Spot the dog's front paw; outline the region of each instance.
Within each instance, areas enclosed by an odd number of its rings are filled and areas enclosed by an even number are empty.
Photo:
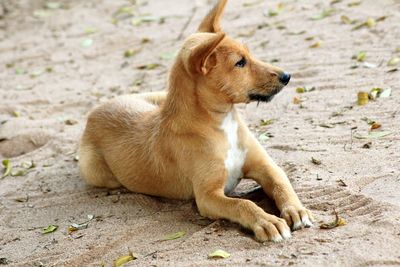
[[[262,242],[268,241],[279,242],[283,241],[283,240],[291,238],[291,233],[290,229],[285,220],[272,215],[268,215],[258,219],[256,223],[252,226],[256,239]]]
[[[308,228],[313,226],[313,223],[314,219],[312,213],[308,210],[302,206],[297,207],[293,205],[288,205],[282,209],[281,216],[283,218],[284,218],[288,225],[292,227],[293,230],[297,230],[302,228],[304,227]]]

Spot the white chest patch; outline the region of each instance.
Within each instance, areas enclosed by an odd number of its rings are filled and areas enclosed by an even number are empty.
[[[232,192],[238,184],[243,175],[242,170],[246,156],[247,151],[239,147],[238,142],[238,124],[233,115],[231,111],[226,116],[221,125],[221,128],[224,132],[227,140],[229,144],[229,149],[227,152],[225,160],[225,167],[227,171],[228,175],[224,190],[226,194]]]

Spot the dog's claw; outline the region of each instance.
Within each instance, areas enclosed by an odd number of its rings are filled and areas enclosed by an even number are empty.
[[[311,212],[303,207],[288,206],[282,210],[281,218],[282,217],[285,219],[288,224],[292,226],[292,230],[298,230],[304,228],[308,228],[313,226],[313,217]]]
[[[291,234],[290,229],[285,220],[271,215],[267,216],[269,217],[264,218],[260,218],[257,223],[253,226],[253,230],[257,239],[262,242],[268,241],[277,242],[281,242],[290,238],[291,238]]]

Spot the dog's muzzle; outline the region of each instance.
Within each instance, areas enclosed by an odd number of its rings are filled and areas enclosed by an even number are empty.
[[[261,94],[254,93],[250,93],[249,95],[249,99],[252,101],[265,102],[269,102],[273,99],[276,94],[265,95]]]

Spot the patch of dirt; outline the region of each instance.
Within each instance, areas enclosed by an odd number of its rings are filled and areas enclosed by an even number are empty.
[[[155,1],[104,1],[53,1],[53,5],[45,1],[0,1],[0,161],[9,157],[13,167],[33,160],[37,166],[22,176],[10,176],[0,179],[0,259],[12,266],[102,266],[111,266],[115,259],[132,251],[139,258],[126,266],[216,266],[270,265],[323,266],[386,266],[400,265],[400,185],[399,71],[388,72],[395,67],[386,66],[391,57],[399,57],[400,5],[399,0],[365,1],[286,1],[282,10],[277,16],[268,16],[268,10],[278,10],[280,1],[229,1],[222,27],[233,37],[242,39],[256,56],[281,67],[293,74],[292,82],[271,103],[239,107],[256,137],[266,132],[270,138],[261,142],[269,153],[288,173],[301,199],[315,214],[318,220],[316,227],[294,232],[293,238],[286,242],[260,244],[253,239],[252,234],[229,222],[208,220],[199,215],[193,201],[173,201],[128,192],[123,189],[110,191],[87,186],[79,176],[76,159],[77,144],[84,127],[87,112],[99,103],[123,94],[161,90],[165,87],[172,56],[181,46],[182,38],[194,31],[213,1]],[[245,193],[254,189],[255,183],[244,181],[237,190],[237,195],[250,198],[268,211],[277,212],[260,190],[249,195]],[[361,106],[356,105],[358,91],[368,91],[375,87],[392,88],[392,95]],[[393,133],[383,138],[368,140],[354,138],[357,134],[366,135],[370,126],[364,121],[365,117],[379,122],[384,130]],[[330,230],[318,229],[319,223],[333,220],[334,209],[347,221],[347,225]],[[86,221],[89,214],[95,215],[86,228],[69,236],[68,225]],[[222,260],[209,260],[206,256],[217,248],[230,252],[232,257]],[[370,18],[376,19],[386,16],[374,26],[351,30],[358,24]],[[186,237],[171,241],[160,241],[165,235],[186,230]],[[365,50],[367,64],[355,61],[351,56]],[[51,224],[59,226],[54,233],[43,235],[41,229]],[[296,87],[315,87],[314,91],[298,95]],[[271,125],[260,126],[260,119],[275,119]],[[342,15],[358,22],[351,24],[343,23]],[[312,164],[311,157],[321,161],[320,165]],[[301,104],[292,103],[295,96],[301,99]],[[309,48],[318,41],[322,42],[320,47]],[[152,15],[143,21],[140,15]]]

